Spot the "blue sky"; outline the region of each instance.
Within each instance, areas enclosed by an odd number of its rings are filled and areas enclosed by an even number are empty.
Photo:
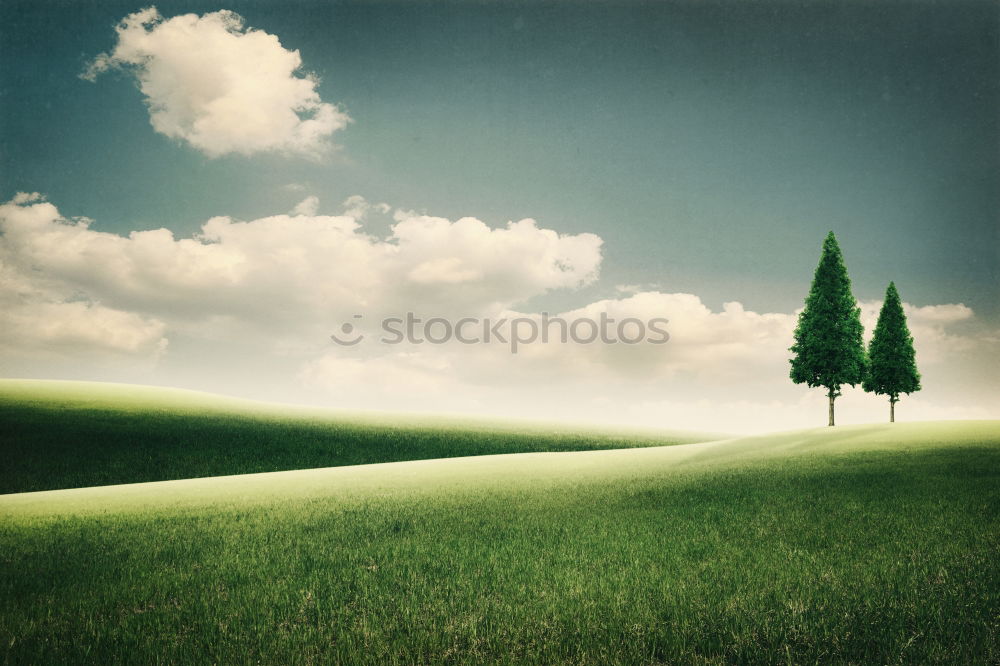
[[[603,240],[600,278],[571,289],[543,289],[512,305],[526,310],[570,310],[616,294],[617,285],[696,295],[713,311],[732,300],[755,312],[793,313],[805,297],[825,232],[837,231],[859,300],[878,300],[891,279],[914,307],[964,303],[984,327],[1000,318],[1000,56],[1000,15],[992,2],[643,3],[299,2],[157,3],[163,17],[230,9],[302,56],[303,70],[317,74],[322,102],[339,105],[353,121],[331,136],[338,149],[323,159],[267,153],[212,157],[181,140],[155,132],[133,76],[112,70],[89,82],[79,77],[96,56],[115,48],[115,24],[144,5],[8,1],[0,9],[0,200],[22,192],[43,192],[63,215],[93,218],[91,229],[121,234],[164,227],[185,238],[215,215],[250,220],[289,211],[308,194],[319,197],[319,212],[335,214],[349,195],[453,220],[472,215],[493,228],[527,217],[560,234],[595,234]],[[388,233],[390,220],[372,218],[366,227],[375,235]]]
[[[757,308],[787,308],[800,302],[825,230],[838,231],[860,297],[877,297],[891,278],[913,302],[961,301],[996,314],[1000,150],[1000,68],[997,13],[992,3],[889,3],[876,8],[853,3],[773,3],[694,5],[667,3],[584,4],[374,3],[227,3],[252,26],[275,34],[322,78],[321,97],[344,105],[356,122],[336,137],[342,156],[322,165],[276,157],[211,159],[152,131],[140,97],[125,76],[107,76],[92,84],[78,78],[88,59],[112,47],[114,23],[139,6],[126,4],[7,2],[3,9],[3,191],[42,190],[70,214],[92,216],[100,227],[118,231],[164,226],[186,234],[217,213],[249,218],[289,208],[295,195],[278,189],[285,182],[305,183],[331,205],[353,194],[447,216],[475,215],[493,224],[530,216],[559,231],[592,231],[606,239],[605,283],[647,283],[702,293],[712,303],[735,298]],[[163,15],[217,10],[212,3],[159,3]]]

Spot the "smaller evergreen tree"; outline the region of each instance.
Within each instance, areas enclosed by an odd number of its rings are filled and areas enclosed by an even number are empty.
[[[894,407],[901,393],[909,394],[921,389],[919,373],[916,366],[913,339],[909,331],[899,295],[894,283],[890,282],[885,297],[868,351],[869,361],[862,386],[865,391],[888,396],[890,405],[890,422],[894,422]]]

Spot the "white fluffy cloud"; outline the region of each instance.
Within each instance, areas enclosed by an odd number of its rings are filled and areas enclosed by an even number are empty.
[[[70,356],[85,352],[147,356],[156,357],[166,349],[165,326],[162,321],[146,318],[136,314],[104,307],[97,303],[80,301],[40,301],[42,302],[7,303],[3,317],[4,337],[0,344],[17,352],[40,352],[44,354],[58,354],[62,352]]]
[[[374,318],[418,307],[435,309],[436,314],[479,314],[501,310],[551,289],[577,286],[595,280],[600,262],[600,239],[592,234],[562,235],[538,227],[532,219],[513,222],[502,228],[491,228],[475,218],[447,219],[397,211],[388,237],[376,237],[365,232],[362,223],[369,210],[384,211],[355,196],[346,201],[347,212],[337,216],[316,215],[317,200],[308,198],[291,213],[244,222],[221,216],[208,220],[193,238],[177,238],[167,229],[131,232],[127,237],[89,229],[89,219],[65,219],[55,206],[37,195],[21,195],[0,207],[0,262],[24,284],[43,285],[53,293],[188,326],[227,318],[248,330],[287,331],[287,335],[310,335],[313,326],[329,326],[358,312]]]
[[[225,9],[200,16],[191,13],[164,19],[153,6],[125,17],[116,28],[117,42],[113,50],[96,58],[82,76],[90,80],[110,68],[122,68],[134,74],[148,106],[151,122],[156,132],[185,141],[210,157],[235,153],[247,155],[268,150],[317,157],[329,148],[329,137],[350,122],[349,116],[335,105],[322,101],[317,91],[318,80],[314,75],[301,73],[302,61],[298,50],[286,50],[275,35],[245,27],[241,17]]]
[[[93,355],[106,360],[112,356],[155,358],[161,355],[167,347],[166,324],[161,320],[125,310],[108,307],[82,293],[75,284],[49,275],[21,262],[8,242],[5,210],[12,210],[21,213],[16,223],[30,226],[58,213],[36,193],[19,193],[10,203],[0,206],[0,229],[4,234],[0,241],[0,328],[3,332],[0,342],[0,357],[43,358],[78,358],[82,355]],[[75,223],[85,227],[87,221],[81,220]]]

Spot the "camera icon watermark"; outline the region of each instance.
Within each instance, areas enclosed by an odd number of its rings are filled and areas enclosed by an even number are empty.
[[[344,322],[340,328],[340,335],[335,333],[330,336],[333,341],[339,345],[344,346],[353,346],[360,343],[364,339],[365,335],[357,331],[354,324],[350,322]],[[353,319],[361,319],[364,315],[357,314],[353,315]]]

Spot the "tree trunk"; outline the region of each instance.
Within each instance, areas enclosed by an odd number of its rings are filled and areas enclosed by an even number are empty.
[[[890,423],[894,423],[894,407],[896,400],[897,399],[891,398],[890,399]]]
[[[834,405],[835,397],[832,391],[828,393],[829,403],[829,421],[828,426],[835,426],[834,411]]]

